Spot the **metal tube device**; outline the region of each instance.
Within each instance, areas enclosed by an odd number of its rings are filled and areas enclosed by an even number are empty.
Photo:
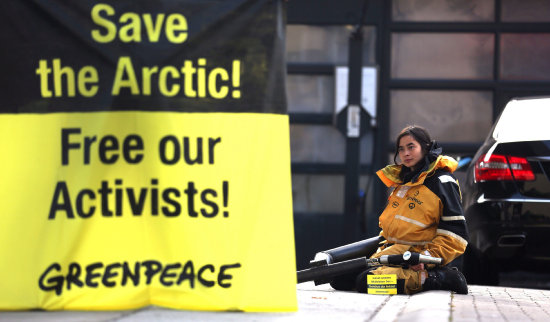
[[[381,236],[377,236],[371,238],[323,251],[317,253],[312,261],[310,261],[310,267],[326,264],[330,264],[360,257],[369,257],[376,252],[380,244],[385,239]]]
[[[442,263],[442,259],[410,252],[408,251],[402,254],[392,255],[384,255],[378,258],[371,258],[361,257],[330,264],[325,264],[316,266],[303,270],[297,272],[297,282],[301,283],[314,280],[316,286],[317,285],[328,283],[335,277],[354,272],[359,272],[370,267],[385,265],[416,265],[420,263],[440,265]]]

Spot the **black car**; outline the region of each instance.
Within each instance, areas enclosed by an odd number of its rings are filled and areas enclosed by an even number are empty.
[[[514,99],[507,104],[483,144],[472,159],[466,171],[466,181],[461,183],[463,195],[463,205],[470,236],[469,245],[463,257],[463,271],[470,284],[497,284],[499,272],[507,270],[526,270],[530,271],[543,270],[550,272],[550,98],[529,98],[527,99]]]

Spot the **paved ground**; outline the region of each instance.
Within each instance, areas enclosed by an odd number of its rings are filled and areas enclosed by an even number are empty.
[[[315,286],[311,282],[298,285],[297,295],[299,310],[293,313],[247,313],[179,311],[155,307],[149,307],[138,310],[128,311],[96,312],[0,312],[0,321],[75,321],[79,322],[92,321],[233,321],[333,321],[341,322],[366,321],[421,321],[425,322],[450,321],[550,321],[550,290],[505,287],[469,286],[469,295],[460,295],[445,291],[430,291],[411,296],[397,295],[392,296],[359,294],[352,292],[341,292],[332,290],[328,285]]]

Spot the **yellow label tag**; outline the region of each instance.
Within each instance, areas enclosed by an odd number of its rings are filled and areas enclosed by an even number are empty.
[[[368,290],[368,294],[373,294],[386,295],[397,294],[397,278],[395,274],[389,274],[385,275],[368,275],[367,278]]]

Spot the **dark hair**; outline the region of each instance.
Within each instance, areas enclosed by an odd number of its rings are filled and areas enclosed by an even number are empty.
[[[394,158],[394,163],[397,164],[396,158],[397,158],[399,151],[399,143],[401,138],[408,135],[412,136],[419,144],[421,148],[424,155],[429,151],[432,145],[432,141],[430,136],[428,132],[425,128],[418,126],[414,125],[410,125],[402,129],[396,140],[396,146]]]

